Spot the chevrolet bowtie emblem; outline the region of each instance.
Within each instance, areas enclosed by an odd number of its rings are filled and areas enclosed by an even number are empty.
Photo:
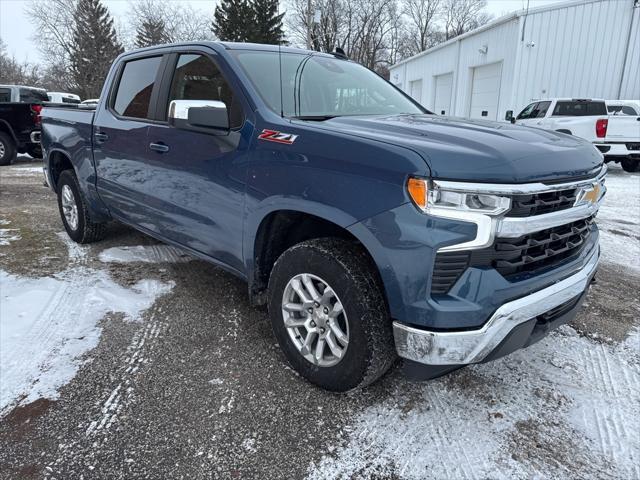
[[[589,202],[593,204],[597,203],[599,199],[601,190],[599,184],[594,184],[592,188],[590,190],[586,190],[583,197],[583,201],[585,202]]]

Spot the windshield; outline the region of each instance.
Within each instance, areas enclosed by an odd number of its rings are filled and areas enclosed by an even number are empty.
[[[425,113],[409,99],[375,73],[354,62],[324,56],[301,53],[282,53],[282,106],[283,114],[288,117],[315,117],[319,119],[338,116],[412,113]],[[278,52],[250,51],[237,50],[233,53],[263,99],[273,111],[280,113],[281,105],[280,69]]]

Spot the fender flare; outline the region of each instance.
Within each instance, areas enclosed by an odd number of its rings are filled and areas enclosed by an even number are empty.
[[[14,131],[10,124],[5,120],[0,120],[0,125],[1,125],[7,129],[3,128],[2,131],[6,130],[13,140],[16,145],[17,146],[19,142],[18,141]]]

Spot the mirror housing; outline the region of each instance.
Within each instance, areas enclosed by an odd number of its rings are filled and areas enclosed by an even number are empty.
[[[227,133],[229,130],[229,118],[226,106],[223,102],[212,100],[172,100],[169,105],[168,118],[169,124],[178,128],[205,131],[215,130],[219,133]]]
[[[510,122],[513,123],[514,123],[514,121],[513,110],[507,110],[505,116],[505,120]]]

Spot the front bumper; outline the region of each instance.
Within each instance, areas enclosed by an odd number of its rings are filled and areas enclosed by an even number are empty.
[[[497,356],[493,354],[505,343],[513,332],[528,322],[532,323],[531,328],[535,327],[535,319],[563,305],[573,305],[572,310],[577,310],[577,304],[587,289],[597,269],[599,258],[599,248],[596,244],[590,253],[589,259],[581,270],[565,279],[528,295],[506,303],[499,307],[481,328],[461,331],[439,331],[417,328],[395,321],[393,327],[396,348],[399,355],[409,361],[432,366],[442,366],[449,370],[468,364],[481,362]]]

